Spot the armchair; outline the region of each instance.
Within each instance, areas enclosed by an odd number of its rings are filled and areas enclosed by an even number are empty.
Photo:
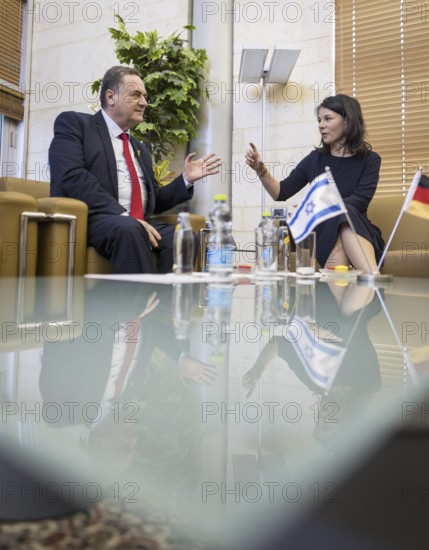
[[[78,275],[84,275],[86,268],[87,207],[83,202],[73,199],[49,197],[49,183],[10,177],[0,177],[0,191],[7,195],[17,195],[31,202],[34,212],[41,214],[38,219],[31,222],[32,226],[28,233],[27,248],[27,257],[32,250],[37,251],[31,259],[35,264],[30,264],[27,274],[47,276],[66,275],[71,261],[72,273]],[[74,241],[74,253],[69,248],[70,241]],[[20,229],[16,230],[15,239],[19,241]],[[75,235],[70,238],[69,234],[73,226]],[[36,223],[46,220],[56,223]]]
[[[1,216],[0,227],[0,243],[3,255],[7,252],[9,262],[7,270],[2,261],[0,267],[0,276],[19,276],[20,215],[22,211],[38,212],[56,223],[39,224],[35,221],[30,221],[27,242],[27,255],[28,259],[26,273],[30,275],[57,276],[66,275],[71,261],[72,273],[79,276],[87,273],[96,274],[107,274],[113,272],[108,260],[98,254],[94,247],[87,247],[87,222],[88,210],[86,204],[76,199],[59,197],[50,197],[50,187],[48,182],[34,181],[11,177],[0,177],[0,214],[5,213]],[[205,227],[205,217],[191,213],[191,223],[194,231],[198,234],[201,228]],[[162,214],[157,216],[167,223],[176,224],[177,216],[173,214]],[[71,220],[75,217],[75,237],[70,239]],[[198,257],[195,268],[200,269],[200,261]],[[12,247],[15,254],[12,258]],[[9,205],[14,204],[13,210]],[[34,253],[30,256],[32,249]]]

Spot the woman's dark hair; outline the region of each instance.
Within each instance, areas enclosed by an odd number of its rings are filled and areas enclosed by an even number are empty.
[[[102,81],[100,93],[100,99],[101,107],[105,108],[106,104],[106,94],[107,90],[113,90],[117,93],[125,75],[133,75],[140,76],[138,71],[131,67],[118,65],[120,66],[112,66],[105,74]]]
[[[371,146],[366,140],[366,128],[362,113],[361,106],[356,98],[342,94],[336,95],[327,97],[320,103],[316,109],[316,115],[318,115],[321,108],[328,109],[341,115],[345,120],[345,148],[346,152],[352,154],[362,153],[372,150]],[[330,152],[330,146],[325,144],[322,139],[320,146],[317,150],[321,152]]]

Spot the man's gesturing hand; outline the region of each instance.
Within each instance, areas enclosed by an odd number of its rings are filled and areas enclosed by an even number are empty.
[[[219,173],[219,168],[222,164],[221,160],[215,153],[211,153],[193,161],[196,153],[191,153],[186,157],[184,165],[184,175],[187,180],[192,183],[204,177]]]

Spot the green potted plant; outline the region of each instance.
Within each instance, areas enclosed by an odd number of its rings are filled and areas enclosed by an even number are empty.
[[[144,81],[150,103],[145,113],[145,120],[132,130],[134,136],[148,146],[154,162],[155,172],[161,184],[170,181],[173,175],[168,169],[170,161],[175,158],[175,148],[180,145],[187,145],[191,138],[197,136],[198,116],[205,70],[207,62],[206,50],[189,47],[186,40],[181,36],[184,31],[189,31],[196,28],[190,25],[184,26],[183,30],[172,34],[163,40],[156,30],[144,32],[137,31],[133,36],[129,34],[121,17],[117,16],[119,22],[118,29],[108,28],[115,42],[115,52],[119,62],[136,68]],[[93,83],[92,90],[95,94],[100,90],[101,79]]]

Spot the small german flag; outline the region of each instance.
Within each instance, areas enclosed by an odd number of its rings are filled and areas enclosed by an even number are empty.
[[[422,174],[419,181],[411,201],[406,211],[410,214],[426,219],[429,219],[429,179],[426,175]]]

